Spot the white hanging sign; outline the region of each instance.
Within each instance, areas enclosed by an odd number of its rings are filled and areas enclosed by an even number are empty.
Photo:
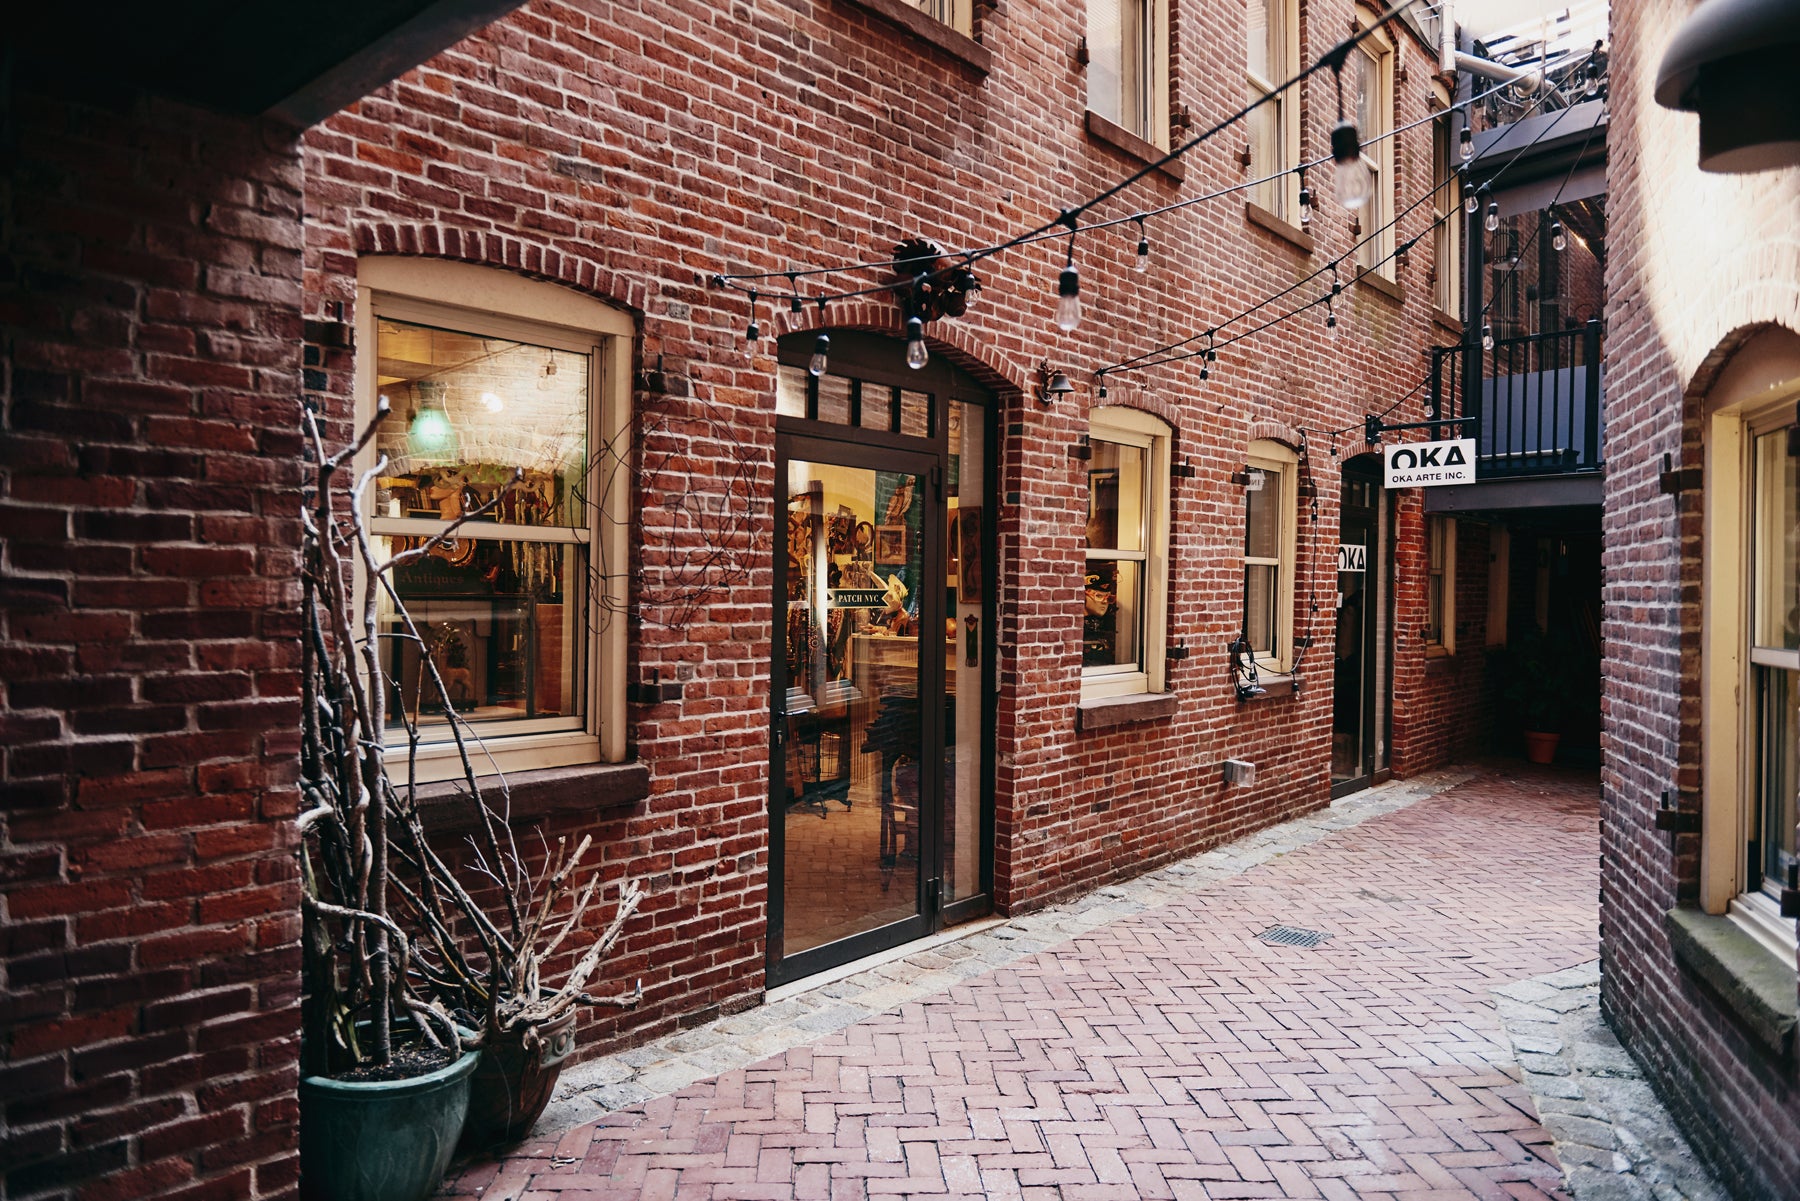
[[[1341,573],[1366,573],[1366,546],[1362,544],[1340,544],[1338,551],[1338,563],[1337,570]]]
[[[1437,441],[1390,444],[1384,447],[1385,471],[1385,486],[1389,488],[1420,487],[1476,483],[1476,443],[1472,438]]]

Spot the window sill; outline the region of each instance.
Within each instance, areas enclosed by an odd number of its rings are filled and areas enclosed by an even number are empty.
[[[1665,921],[1677,962],[1712,989],[1741,1024],[1742,1028],[1769,1052],[1784,1059],[1791,1054],[1796,1020],[1796,964],[1782,961],[1729,917],[1708,915],[1695,908],[1680,906],[1668,911]]]
[[[1292,674],[1266,671],[1259,667],[1259,683],[1264,692],[1250,698],[1244,703],[1251,703],[1293,696],[1297,692]]]
[[[1389,279],[1374,270],[1360,270],[1355,281],[1397,302],[1404,304],[1406,296],[1404,287],[1397,282]]]
[[[515,825],[562,813],[594,814],[600,810],[630,806],[650,795],[649,767],[639,761],[620,764],[601,764],[513,773],[506,776],[509,789],[509,821]],[[476,809],[468,802],[465,781],[452,780],[418,786],[420,816],[433,835],[462,833],[479,827]],[[490,806],[498,801],[497,795],[488,794]]]
[[[1315,244],[1312,235],[1280,218],[1268,210],[1252,202],[1245,202],[1246,219],[1252,224],[1272,233],[1309,255],[1314,252]]]
[[[1464,325],[1462,321],[1434,304],[1431,311],[1432,319],[1439,327],[1452,334],[1460,341],[1465,331]]]
[[[1082,701],[1077,710],[1077,732],[1089,732],[1138,722],[1163,719],[1174,716],[1179,708],[1177,693],[1165,692],[1102,698]]]
[[[924,13],[901,0],[847,0],[848,3],[898,27],[956,59],[985,77],[992,69],[992,52],[970,37]]]
[[[1086,114],[1086,130],[1090,137],[1103,142],[1147,164],[1156,164],[1168,153],[1145,139],[1090,110]],[[1159,172],[1175,182],[1185,181],[1185,167],[1177,160],[1158,166]]]

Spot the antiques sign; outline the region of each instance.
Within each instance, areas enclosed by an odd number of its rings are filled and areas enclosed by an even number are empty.
[[[1475,441],[1472,437],[1439,441],[1405,443],[1385,446],[1385,486],[1389,488],[1421,487],[1476,483],[1475,463],[1476,457]]]

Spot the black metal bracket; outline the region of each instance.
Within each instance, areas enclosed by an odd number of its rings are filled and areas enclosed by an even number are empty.
[[[1680,808],[1671,803],[1672,791],[1666,790],[1662,793],[1661,804],[1654,814],[1654,825],[1657,830],[1674,834],[1700,832],[1703,815],[1697,810]],[[1697,794],[1683,791],[1675,795],[1681,798],[1697,799]]]
[[[1092,459],[1092,448],[1090,439],[1088,435],[1082,435],[1077,442],[1070,445],[1068,449],[1068,457],[1078,460],[1087,461]]]
[[[628,700],[633,703],[652,705],[681,700],[684,685],[678,681],[662,681],[658,673],[650,681],[630,683],[627,688]]]
[[[1171,477],[1179,479],[1188,479],[1195,478],[1197,474],[1197,469],[1186,455],[1171,466]]]
[[[1700,488],[1702,484],[1702,472],[1700,468],[1687,468],[1677,469],[1673,467],[1673,459],[1671,453],[1663,453],[1663,467],[1659,478],[1661,493],[1671,495],[1678,495],[1682,492]]]
[[[1167,647],[1165,653],[1167,660],[1184,660],[1190,655],[1184,638],[1176,643]]]

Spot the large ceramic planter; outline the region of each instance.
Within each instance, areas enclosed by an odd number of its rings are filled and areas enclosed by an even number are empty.
[[[555,1021],[536,1027],[536,1037],[528,1040],[524,1028],[491,1035],[481,1052],[479,1063],[472,1078],[470,1108],[461,1143],[468,1148],[484,1148],[516,1142],[527,1134],[550,1100],[563,1062],[573,1049],[577,1012],[572,1009]]]
[[[436,1191],[457,1144],[469,1105],[470,1081],[481,1055],[471,1050],[446,1067],[423,1076],[398,1081],[351,1082],[307,1076],[300,1081],[301,1122],[301,1193],[309,1201],[424,1201]]]
[[[1553,762],[1560,739],[1560,733],[1552,732],[1523,731],[1527,760],[1534,764],[1546,765]]]

